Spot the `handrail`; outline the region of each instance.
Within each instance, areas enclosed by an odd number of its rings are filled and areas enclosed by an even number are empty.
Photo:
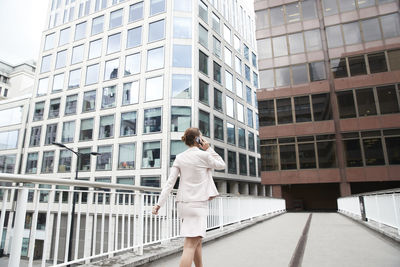
[[[391,194],[394,193],[400,193],[400,188],[391,188],[393,189],[382,190],[367,192],[356,194],[354,194],[347,196],[342,197],[342,198],[351,197],[365,196],[372,195]]]

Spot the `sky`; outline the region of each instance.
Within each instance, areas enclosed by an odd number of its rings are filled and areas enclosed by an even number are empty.
[[[42,32],[44,29],[48,4],[49,0],[0,0],[0,60],[1,60],[13,65],[26,61],[31,60],[37,61],[38,59],[40,45]]]

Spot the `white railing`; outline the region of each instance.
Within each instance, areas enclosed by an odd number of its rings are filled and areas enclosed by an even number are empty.
[[[340,198],[337,199],[338,208],[338,212],[344,213],[360,219],[369,220],[376,222],[380,228],[384,225],[397,229],[397,234],[400,235],[400,192],[395,190],[390,191],[376,192],[363,194]]]
[[[8,266],[20,266],[21,256],[28,260],[28,266],[41,261],[41,266],[63,266],[88,263],[116,255],[128,251],[134,251],[139,255],[143,254],[143,247],[151,244],[168,241],[179,236],[180,224],[176,206],[175,195],[170,196],[165,206],[160,209],[158,216],[151,213],[152,207],[158,200],[159,188],[83,181],[64,179],[52,179],[47,177],[5,174],[0,174],[0,195],[1,199],[0,230],[0,247],[3,253],[9,256]],[[264,215],[285,212],[285,200],[265,197],[247,196],[233,196],[225,195],[214,199],[209,202],[208,229],[222,228],[229,224],[238,223]]]

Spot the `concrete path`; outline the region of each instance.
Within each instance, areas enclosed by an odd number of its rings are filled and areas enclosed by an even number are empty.
[[[305,249],[301,266],[305,267],[326,266],[363,267],[400,266],[400,246],[384,239],[378,234],[337,213],[313,213],[309,230],[305,245]],[[287,213],[270,220],[266,221],[223,238],[204,244],[203,249],[203,257],[204,267],[262,267],[285,267],[289,265],[310,213]],[[157,261],[143,265],[141,267],[178,267],[180,254],[175,254]]]

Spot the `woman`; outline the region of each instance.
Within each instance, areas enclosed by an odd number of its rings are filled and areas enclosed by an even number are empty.
[[[180,234],[185,237],[183,251],[179,267],[190,267],[193,261],[196,267],[202,267],[202,239],[206,233],[208,208],[208,201],[217,196],[218,192],[212,178],[212,169],[225,169],[226,165],[222,158],[218,155],[202,137],[199,128],[187,128],[181,139],[189,148],[185,151],[177,155],[170,172],[167,182],[161,193],[157,204],[153,208],[153,214],[158,214],[158,211],[165,202],[174,185],[179,174],[180,178],[179,187],[176,198],[179,217],[182,219],[181,230]]]

